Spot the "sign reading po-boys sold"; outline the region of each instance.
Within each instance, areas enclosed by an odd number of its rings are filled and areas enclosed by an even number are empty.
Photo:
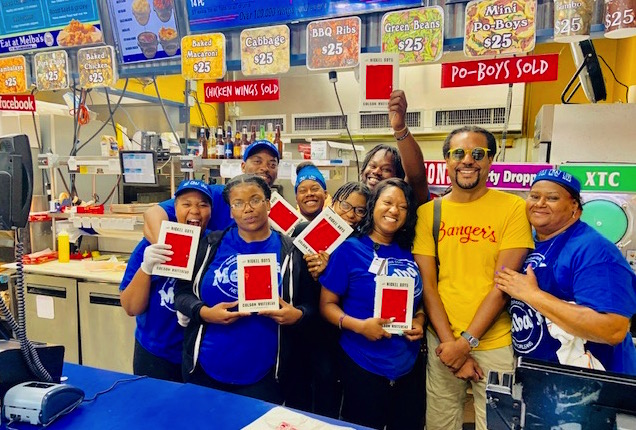
[[[466,5],[466,20],[464,44],[464,54],[470,57],[525,53],[533,50],[535,45],[536,31],[535,20],[536,4],[535,0],[473,0]]]

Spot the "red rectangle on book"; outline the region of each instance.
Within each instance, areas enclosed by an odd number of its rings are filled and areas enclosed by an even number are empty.
[[[244,274],[245,286],[245,300],[266,300],[272,298],[272,290],[270,269],[269,265],[256,265],[252,266],[246,266]]]
[[[305,242],[311,246],[316,252],[324,251],[339,238],[339,233],[325,218],[317,224],[315,228],[304,237]]]
[[[390,99],[390,95],[393,90],[393,66],[389,64],[387,65],[366,65],[366,99],[379,100]]]
[[[276,222],[284,231],[288,230],[299,217],[294,213],[282,203],[279,201],[271,207],[269,218]]]
[[[165,239],[165,244],[171,245],[173,253],[169,262],[165,263],[167,265],[179,267],[187,267],[193,238],[189,235],[184,235],[167,232]]]
[[[395,318],[394,323],[405,323],[406,321],[407,310],[406,308],[408,300],[408,291],[401,289],[393,289],[385,288],[382,293],[381,318],[387,319],[391,318]]]

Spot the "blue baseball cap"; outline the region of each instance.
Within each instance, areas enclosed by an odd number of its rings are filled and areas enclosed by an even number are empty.
[[[212,204],[213,200],[212,194],[207,184],[200,180],[183,180],[179,185],[174,195],[176,197],[183,193],[187,191],[192,190],[198,191],[204,195],[209,199],[209,203]]]
[[[276,146],[267,140],[257,140],[248,146],[245,151],[243,158],[243,161],[247,161],[249,157],[257,152],[259,152],[264,149],[268,150],[280,161],[280,154]]]
[[[540,181],[550,181],[558,184],[562,186],[574,196],[579,196],[581,189],[581,185],[579,180],[569,173],[556,169],[544,169],[537,173],[532,184],[533,185]]]
[[[299,186],[303,181],[308,180],[312,180],[316,182],[326,191],[326,183],[324,177],[315,165],[309,164],[301,168],[297,175],[294,190],[296,194]]]

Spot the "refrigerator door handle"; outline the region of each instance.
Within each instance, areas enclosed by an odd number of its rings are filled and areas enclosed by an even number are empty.
[[[27,294],[32,294],[44,296],[48,296],[58,298],[67,298],[67,293],[66,288],[62,287],[58,288],[50,286],[33,286],[27,285]]]
[[[90,304],[102,305],[111,306],[121,307],[121,304],[119,296],[117,296],[106,294],[95,293],[91,292],[89,295],[89,300]]]

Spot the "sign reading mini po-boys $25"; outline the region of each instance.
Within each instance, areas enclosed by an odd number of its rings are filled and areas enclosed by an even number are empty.
[[[471,57],[526,53],[532,51],[535,45],[536,31],[535,18],[536,4],[534,0],[475,0],[468,3],[466,7],[466,22],[464,44],[464,55]]]
[[[419,8],[386,13],[382,20],[382,52],[393,53],[399,53],[399,64],[413,64],[437,61],[441,56],[443,51],[444,29],[444,10],[438,6]]]
[[[187,80],[211,80],[223,78],[226,72],[226,40],[223,33],[212,33],[206,34],[184,36],[181,40],[181,55],[182,77]]]

